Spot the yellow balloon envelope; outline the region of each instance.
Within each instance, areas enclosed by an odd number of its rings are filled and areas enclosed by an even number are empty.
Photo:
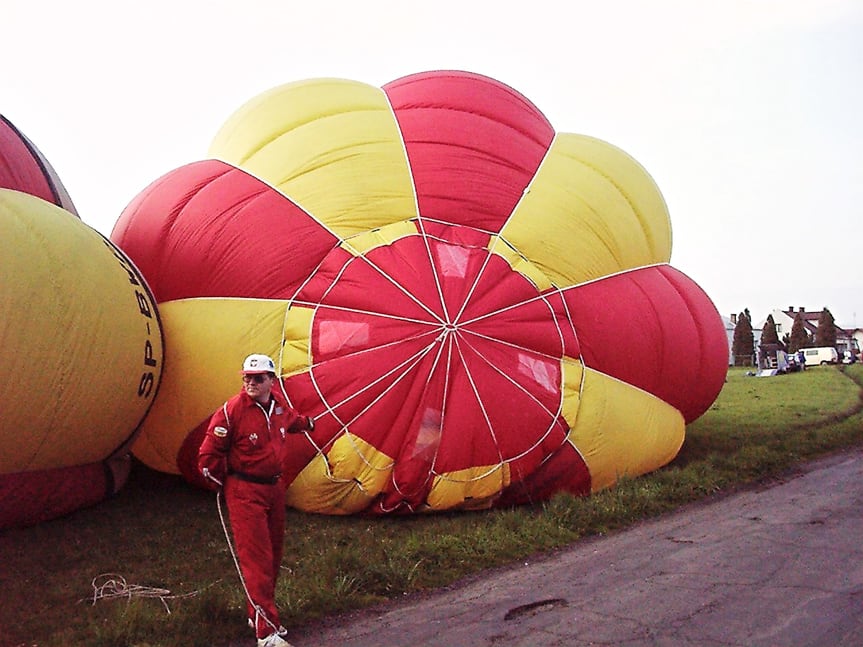
[[[144,281],[130,260],[113,244],[69,212],[33,196],[10,190],[0,190],[0,237],[4,248],[0,260],[2,310],[0,333],[0,476],[81,465],[105,459],[128,443],[150,407],[159,385],[163,352],[162,333],[154,301]]]

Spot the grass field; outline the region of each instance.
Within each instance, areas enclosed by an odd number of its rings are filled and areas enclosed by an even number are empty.
[[[448,584],[464,576],[563,546],[589,535],[604,533],[751,482],[774,477],[803,461],[863,442],[861,403],[862,366],[847,367],[818,367],[805,372],[769,378],[748,377],[743,369],[732,369],[720,397],[704,416],[688,427],[686,440],[678,457],[667,467],[588,498],[559,496],[544,505],[486,512],[396,518],[323,517],[289,511],[285,559],[277,596],[284,624],[294,628],[321,617]],[[39,526],[0,532],[0,646],[91,645],[97,647],[173,647],[177,645],[223,645],[248,636],[242,594],[219,519],[214,495],[193,489],[180,480],[136,466],[129,482],[116,497],[97,506]]]

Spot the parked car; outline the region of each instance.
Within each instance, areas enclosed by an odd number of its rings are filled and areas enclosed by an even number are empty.
[[[811,366],[831,364],[835,364],[839,362],[839,356],[835,347],[816,347],[814,348],[804,348],[803,351],[806,366]]]

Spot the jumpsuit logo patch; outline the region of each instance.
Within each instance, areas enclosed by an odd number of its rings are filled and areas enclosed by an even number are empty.
[[[279,430],[283,439],[286,437],[286,430],[284,427],[280,427],[280,429]]]
[[[228,431],[225,427],[217,426],[216,426],[213,431],[213,432],[216,437],[223,438],[227,436]]]
[[[249,440],[254,444],[256,444],[258,439],[258,437],[257,433],[253,433],[249,435]]]

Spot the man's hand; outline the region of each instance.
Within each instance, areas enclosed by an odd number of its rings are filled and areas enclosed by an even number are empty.
[[[219,487],[223,487],[222,481],[221,481],[211,474],[208,468],[204,467],[202,470],[202,473],[205,478],[215,483]]]

